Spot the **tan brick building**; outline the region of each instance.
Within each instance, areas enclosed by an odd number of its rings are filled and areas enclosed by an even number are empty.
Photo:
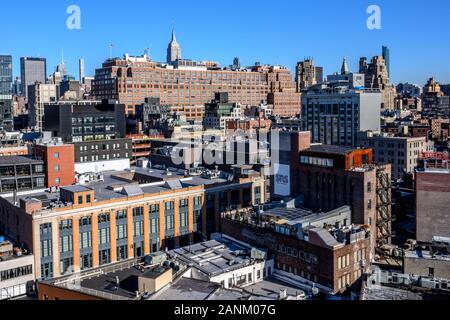
[[[99,99],[118,99],[120,103],[125,104],[127,114],[134,114],[136,105],[143,104],[146,97],[155,97],[160,98],[161,104],[173,107],[181,107],[188,111],[190,118],[198,118],[201,113],[195,108],[191,111],[190,106],[201,106],[212,101],[216,92],[228,92],[230,103],[239,103],[243,105],[258,105],[270,101],[274,106],[274,113],[283,116],[294,116],[300,113],[300,95],[296,91],[296,85],[292,78],[291,72],[286,67],[272,66],[255,66],[245,70],[235,71],[219,68],[206,63],[188,64],[165,65],[150,60],[146,55],[137,58],[126,55],[123,59],[110,59],[104,62],[102,68],[96,70],[96,75],[93,84],[93,94]]]
[[[19,195],[19,206],[14,206],[14,199],[0,198],[0,230],[35,253],[36,279],[48,279],[79,270],[87,270],[119,261],[143,256],[153,252],[189,244],[219,230],[220,226],[220,213],[229,210],[242,210],[264,201],[265,179],[255,172],[244,171],[232,180],[217,177],[211,178],[204,176],[187,176],[182,172],[175,172],[152,169],[136,168],[136,170],[104,176],[103,181],[93,182],[86,186],[79,185],[61,188],[59,192],[51,193],[38,192]]]

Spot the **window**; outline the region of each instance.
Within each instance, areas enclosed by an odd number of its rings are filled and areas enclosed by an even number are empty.
[[[153,204],[155,205],[151,205],[149,208],[150,215],[155,215],[159,214],[159,205]]]
[[[14,268],[15,269],[4,270],[0,272],[0,281],[4,281],[32,274],[32,265],[27,265],[29,266],[25,266]]]
[[[91,224],[91,217],[84,217],[80,219],[80,226],[90,226]]]
[[[79,196],[78,197],[78,204],[83,204],[83,196],[81,195]]]
[[[99,244],[103,245],[104,244],[108,244],[110,241],[110,228],[101,228],[103,229],[99,229]]]
[[[40,234],[42,235],[47,234],[51,234],[52,232],[52,227],[51,223],[46,223],[48,224],[44,224],[40,225]]]
[[[60,185],[61,181],[60,178],[55,178],[55,185]]]
[[[187,208],[188,206],[188,201],[187,199],[183,199],[181,200],[180,201],[180,208]]]
[[[157,218],[153,218],[155,219],[151,219],[150,229],[150,233],[153,234],[158,234],[159,232],[159,219]]]
[[[126,210],[121,210],[116,213],[116,220],[127,220],[127,214]]]
[[[133,208],[133,217],[140,217],[144,215],[144,209],[143,207],[139,207],[137,208]]]
[[[138,222],[134,222],[134,236],[137,237],[142,236],[144,233],[144,226],[143,221],[136,221]]]
[[[174,209],[174,202],[166,202],[165,205],[165,210],[168,211],[173,211]]]
[[[124,260],[128,258],[128,249],[127,245],[125,245],[117,247],[117,258],[119,261]]]
[[[174,216],[172,215],[170,215],[165,217],[166,226],[166,230],[173,230],[174,228]]]
[[[55,152],[54,155],[54,159],[59,159],[60,157],[60,153],[59,152]]]
[[[126,224],[122,224],[117,226],[117,240],[127,239],[127,226]]]
[[[110,263],[110,250],[108,249],[106,250],[101,250],[99,253],[99,264],[102,265]]]
[[[81,270],[85,270],[91,268],[92,268],[93,264],[92,254],[88,254],[80,256],[81,264]]]
[[[201,200],[202,198],[200,197],[194,197],[194,206],[195,206],[197,207],[203,205],[201,204]]]
[[[68,235],[70,236],[61,236],[60,239],[60,253],[64,253],[71,252],[73,249],[73,240],[72,235]]]
[[[46,240],[42,240],[41,243],[41,256],[42,258],[51,257],[52,255],[52,240],[50,239]]]
[[[98,221],[99,225],[101,223],[108,223],[110,221],[110,217],[109,214],[102,214],[98,216]]]
[[[54,167],[54,171],[56,172],[60,172],[60,167],[57,163]]]
[[[187,227],[188,225],[188,213],[186,212],[181,212],[180,215],[180,227],[183,228]]]
[[[60,228],[61,232],[63,230],[70,230],[72,227],[72,220],[68,219],[69,220],[64,220],[60,222]]]
[[[80,234],[80,249],[87,249],[92,247],[92,233],[90,232],[84,232]]]

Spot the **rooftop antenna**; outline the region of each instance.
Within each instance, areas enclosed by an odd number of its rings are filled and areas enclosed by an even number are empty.
[[[64,64],[64,49],[62,46],[61,51],[61,63]]]

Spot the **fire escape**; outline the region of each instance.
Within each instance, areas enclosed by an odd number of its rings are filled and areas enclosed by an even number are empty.
[[[384,256],[385,254],[383,247],[391,243],[391,239],[393,235],[392,230],[392,224],[393,218],[391,210],[392,201],[391,192],[392,184],[391,186],[390,175],[386,173],[385,168],[382,167],[377,170],[377,252]]]

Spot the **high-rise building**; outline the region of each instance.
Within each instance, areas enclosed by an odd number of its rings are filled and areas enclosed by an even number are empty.
[[[370,130],[379,132],[381,128],[381,123],[380,110],[382,98],[379,91],[359,89],[353,89],[350,83],[346,86],[343,81],[313,86],[302,95],[302,114],[304,122],[304,129],[312,132],[312,142],[331,145],[348,146],[355,146],[357,136],[357,132]]]
[[[30,126],[34,127],[36,131],[42,132],[44,127],[44,104],[52,102],[56,102],[58,96],[57,89],[57,85],[53,84],[48,84],[37,82],[35,84],[28,87],[28,93],[29,97],[28,101],[29,109],[29,122]]]
[[[296,78],[297,88],[298,92],[318,83],[322,83],[323,79],[323,67],[316,67],[312,59],[307,59],[297,63],[296,70]]]
[[[20,77],[16,77],[14,80],[13,85],[13,92],[12,90],[13,95],[20,96],[22,94],[22,90],[21,79]]]
[[[167,52],[167,62],[169,65],[173,65],[176,61],[181,59],[181,48],[177,41],[176,36],[175,29],[174,31],[173,29],[171,42],[169,44]]]
[[[388,47],[387,46],[383,46],[382,49],[382,55],[385,61],[388,75],[389,78],[391,74],[390,71],[390,51]]]
[[[323,67],[317,67],[316,65],[316,81],[318,84],[323,83],[324,79],[324,74]]]
[[[33,85],[38,81],[43,84],[47,83],[46,82],[47,77],[47,73],[46,58],[21,57],[21,74],[22,92],[28,102],[28,86]]]
[[[344,57],[341,69],[341,74],[344,75],[351,73],[350,72],[350,70],[347,59],[348,58]]]
[[[365,85],[366,89],[379,89],[382,94],[382,110],[393,110],[395,107],[395,99],[397,94],[396,89],[390,82],[388,70],[385,59],[381,56],[374,56],[369,64],[366,57],[360,58],[360,68],[359,72],[365,75]]]
[[[13,80],[12,73],[12,56],[8,55],[0,55],[0,126],[5,127],[11,128],[12,124],[12,84]]]
[[[79,82],[80,84],[84,84],[85,72],[85,63],[84,59],[80,59],[79,62]]]
[[[120,103],[125,104],[127,114],[135,114],[135,107],[143,104],[148,97],[159,98],[162,105],[177,107],[201,106],[213,100],[217,92],[228,92],[229,102],[244,105],[257,106],[264,102],[273,105],[274,115],[287,116],[294,116],[300,113],[300,94],[296,92],[296,87],[289,70],[281,66],[255,66],[235,71],[223,69],[212,63],[196,63],[192,61],[180,60],[173,66],[169,66],[149,60],[147,56],[131,57],[127,55],[123,58],[109,59],[103,65],[101,69],[97,69],[92,91],[97,99],[117,99]]]

